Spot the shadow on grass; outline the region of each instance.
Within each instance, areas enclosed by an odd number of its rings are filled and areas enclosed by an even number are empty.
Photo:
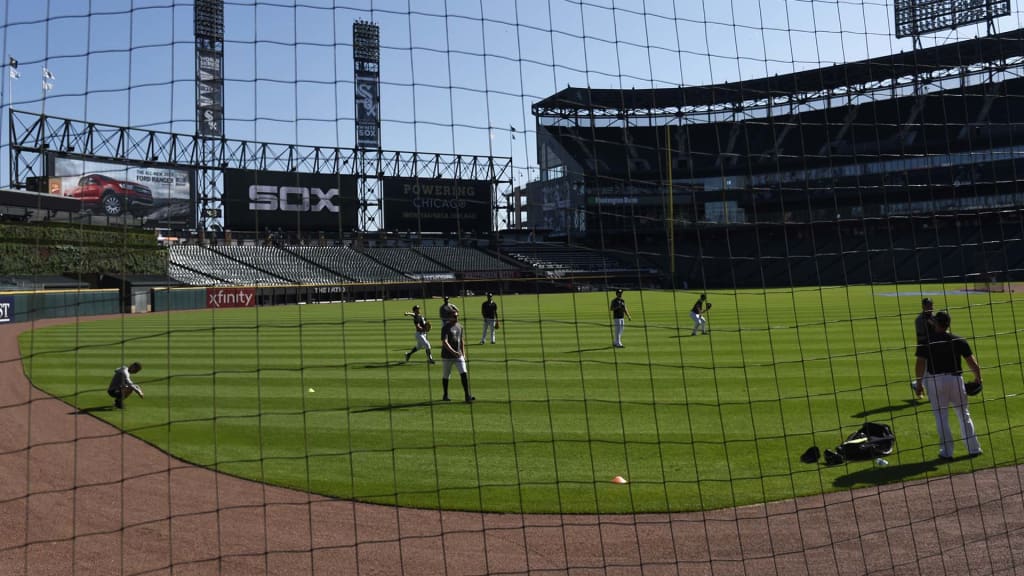
[[[400,366],[406,364],[407,362],[403,360],[398,360],[396,361],[392,361],[381,363],[367,364],[363,365],[363,368],[373,369],[376,368],[388,368]],[[410,359],[409,363],[413,362]]]
[[[598,347],[596,348],[580,349],[568,351],[564,352],[567,354],[576,354],[580,353],[600,351],[613,349],[613,346],[609,345],[609,346]]]
[[[905,400],[903,404],[890,405],[864,411],[851,415],[854,418],[864,418],[879,414],[887,414],[915,407],[920,404],[914,400]],[[927,406],[927,402],[925,401],[920,403]]]
[[[401,404],[391,404],[383,406],[370,407],[358,409],[350,409],[348,413],[365,413],[380,412],[400,409],[425,407],[437,404],[452,404],[452,402],[436,401],[425,401],[423,402]]]
[[[876,466],[870,461],[854,463],[851,465],[866,465],[870,467],[836,478],[833,483],[836,487],[850,488],[859,485],[877,485],[891,482],[937,470],[940,461],[929,461],[888,466]]]
[[[70,414],[87,414],[97,412],[102,412],[115,411],[118,409],[112,405],[105,405],[101,406],[97,406],[81,408],[80,409],[71,411]]]

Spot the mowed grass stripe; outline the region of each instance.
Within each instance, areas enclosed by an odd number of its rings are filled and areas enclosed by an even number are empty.
[[[343,498],[419,507],[512,512],[594,513],[708,509],[782,499],[869,483],[890,482],[1014,462],[1023,440],[1016,394],[1021,394],[1021,340],[1013,319],[1021,312],[1011,294],[962,294],[929,285],[895,298],[896,287],[863,287],[711,293],[710,336],[690,337],[693,292],[626,292],[633,320],[627,323],[624,351],[610,348],[609,293],[499,295],[502,324],[497,344],[480,345],[479,298],[458,299],[466,327],[471,381],[478,403],[466,406],[457,375],[451,379],[451,403],[440,403],[440,365],[428,366],[423,351],[401,362],[414,343],[411,320],[402,315],[414,302],[371,302],[151,314],[41,329],[21,336],[26,369],[37,386],[188,461],[252,479]],[[937,293],[936,306],[953,310],[954,331],[970,337],[986,369],[985,401],[971,406],[987,454],[981,459],[931,466],[937,449],[933,418],[925,406],[908,403],[914,323],[922,289]],[[871,463],[825,468],[800,464],[797,456],[812,444],[831,448],[866,420],[887,421],[897,430],[899,449],[888,468],[865,474]],[[114,366],[136,360],[142,361],[146,400],[130,399],[124,412],[108,411],[107,384]],[[431,338],[439,358],[437,301],[419,301],[436,328]],[[607,483],[615,474],[630,478],[626,487]]]

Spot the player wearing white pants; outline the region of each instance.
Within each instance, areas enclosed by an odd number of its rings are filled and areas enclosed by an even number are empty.
[[[487,338],[488,331],[490,331],[491,342],[493,345],[496,341],[497,313],[497,305],[493,300],[493,294],[489,292],[486,295],[486,301],[481,304],[481,312],[483,320],[483,332],[480,340],[480,344],[484,344]]]
[[[432,356],[431,346],[427,335],[429,330],[427,322],[420,313],[420,307],[416,305],[412,307],[412,312],[406,312],[405,316],[412,316],[416,332],[415,331],[416,344],[410,351],[405,354],[405,361],[408,362],[411,356],[420,349],[425,349],[429,364],[434,364],[435,362]]]
[[[710,306],[710,304],[706,302],[706,294],[701,294],[698,300],[691,309],[690,316],[694,323],[691,335],[697,335],[698,329],[701,334],[705,334],[707,330],[706,327],[707,321],[703,314]]]
[[[463,332],[463,328],[458,322],[458,311],[454,310],[451,314],[448,321],[442,329],[441,336],[443,365],[442,376],[443,394],[442,401],[449,401],[448,389],[449,385],[449,377],[453,368],[458,370],[464,392],[464,401],[471,404],[475,399],[471,393],[468,378]]]
[[[624,300],[622,297],[623,291],[619,288],[616,292],[616,296],[611,302],[610,307],[613,317],[613,347],[620,348],[624,348],[622,341],[622,336],[624,331],[626,318],[632,319]]]
[[[981,369],[966,339],[948,332],[951,319],[947,311],[940,311],[934,315],[933,330],[927,343],[918,346],[916,353],[917,392],[921,393],[926,388],[935,419],[940,446],[939,457],[945,459],[953,459],[954,441],[948,420],[948,411],[950,407],[956,411],[961,427],[961,435],[970,456],[980,455],[982,451],[968,408],[968,400],[962,375],[961,358],[965,361],[973,373],[977,382],[981,383]]]

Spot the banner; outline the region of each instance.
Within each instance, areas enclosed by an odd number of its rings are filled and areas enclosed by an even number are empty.
[[[355,230],[358,226],[357,177],[349,175],[280,172],[225,169],[222,202],[224,213],[224,228],[233,230],[268,231],[334,232]]]
[[[355,109],[356,129],[356,147],[363,148],[371,148],[375,149],[380,147],[380,124],[379,111],[380,107],[379,90],[379,76],[370,74],[357,74],[355,80]]]
[[[180,168],[145,166],[75,157],[55,154],[51,156],[53,162],[48,193],[81,201],[81,209],[109,216],[135,217],[139,224],[167,227],[196,227],[196,195],[194,171]]]
[[[385,178],[381,183],[384,223],[385,228],[390,231],[454,233],[485,235],[492,231],[492,182],[474,180],[395,178]]]
[[[202,136],[219,137],[223,136],[223,112],[224,108],[223,87],[223,52],[199,49],[196,53],[196,67],[197,75],[196,104],[198,133]]]
[[[217,287],[215,288],[206,288],[206,308],[225,308],[254,307],[256,304],[256,289],[247,287]]]
[[[13,321],[15,313],[14,302],[14,296],[0,296],[0,323],[8,323]]]

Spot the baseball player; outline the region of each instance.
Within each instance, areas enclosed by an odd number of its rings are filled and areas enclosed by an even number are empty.
[[[467,368],[463,332],[463,328],[458,322],[458,310],[451,312],[448,322],[444,326],[441,333],[443,368],[442,374],[443,396],[442,401],[449,401],[448,390],[450,373],[453,367],[457,368],[460,375],[466,403],[472,403],[475,399],[470,390]]]
[[[707,330],[707,321],[703,313],[710,308],[710,303],[707,302],[706,294],[701,294],[699,298],[693,306],[691,310],[690,316],[694,323],[691,336],[697,335],[698,328],[702,334],[706,334]]]
[[[439,310],[439,316],[443,323],[447,325],[453,312],[457,312],[459,311],[457,307],[449,302],[449,296],[443,296],[443,303]]]
[[[622,297],[623,289],[616,289],[616,296],[611,302],[610,307],[613,317],[613,325],[614,329],[613,340],[613,347],[622,348],[626,347],[622,343],[622,337],[624,330],[626,317],[631,320],[631,316],[624,300]]]
[[[496,343],[496,329],[498,325],[497,312],[498,306],[493,300],[493,294],[489,292],[486,295],[486,299],[481,306],[481,312],[483,319],[483,332],[481,337],[480,344],[484,344],[489,330],[490,331],[492,344]]]
[[[917,346],[928,343],[930,339],[930,335],[933,330],[933,301],[926,297],[921,300],[922,311],[915,319],[915,329]],[[916,400],[920,400],[924,398],[923,394],[918,392],[917,380],[914,380],[913,385]]]
[[[135,392],[140,398],[144,398],[144,394],[142,388],[131,380],[131,375],[139,372],[142,368],[141,363],[135,362],[128,366],[122,366],[114,370],[114,374],[108,387],[108,395],[114,398],[114,404],[116,408],[123,409],[123,400]]]
[[[416,332],[415,333],[416,343],[412,349],[405,354],[405,361],[408,362],[411,356],[420,349],[425,349],[429,364],[436,364],[432,356],[431,346],[427,336],[429,329],[429,325],[420,313],[420,306],[414,305],[411,312],[405,312],[404,316],[412,316]]]
[[[917,393],[921,393],[927,389],[938,432],[940,447],[939,458],[953,459],[954,443],[948,420],[948,410],[951,406],[956,410],[961,426],[961,434],[970,456],[979,456],[982,452],[968,408],[968,400],[962,375],[961,359],[965,360],[974,375],[976,382],[981,383],[981,369],[966,339],[949,332],[951,317],[945,310],[934,314],[933,327],[928,343],[917,346],[916,358]]]

